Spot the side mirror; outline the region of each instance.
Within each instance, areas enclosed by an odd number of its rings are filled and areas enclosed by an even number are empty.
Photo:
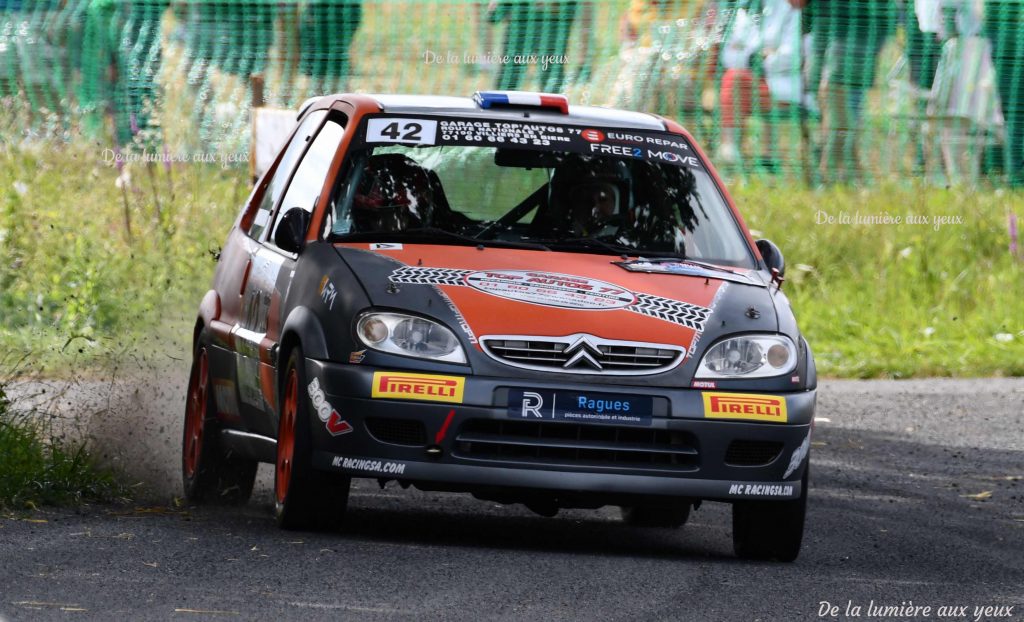
[[[311,217],[310,213],[300,207],[290,208],[282,217],[274,234],[274,242],[278,248],[288,252],[297,253],[304,247],[306,235]]]
[[[761,254],[767,266],[768,270],[779,277],[783,277],[785,273],[785,261],[782,252],[772,241],[765,239],[756,240],[756,246]]]

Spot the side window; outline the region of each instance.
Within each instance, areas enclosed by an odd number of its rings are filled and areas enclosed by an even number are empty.
[[[334,120],[329,120],[320,131],[298,166],[281,203],[271,235],[269,239],[273,240],[282,215],[293,208],[300,208],[311,213],[323,188],[332,162],[336,154],[344,133],[344,128]]]
[[[296,162],[307,145],[310,138],[327,114],[327,110],[313,111],[300,125],[294,137],[286,149],[278,166],[268,183],[249,231],[250,238],[258,239],[268,225],[273,207],[282,194]]]

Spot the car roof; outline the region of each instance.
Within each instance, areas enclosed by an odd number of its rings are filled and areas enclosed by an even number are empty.
[[[369,94],[363,95],[377,101],[385,113],[426,114],[494,119],[522,120],[524,111],[529,111],[531,121],[547,122],[568,125],[596,125],[609,127],[665,131],[666,127],[660,118],[651,114],[591,106],[569,105],[567,114],[544,108],[501,107],[481,108],[472,98],[448,96],[387,94]],[[342,95],[333,95],[331,99],[342,98]]]

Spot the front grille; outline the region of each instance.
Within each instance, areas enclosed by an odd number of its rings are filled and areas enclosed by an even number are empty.
[[[562,337],[514,336],[490,336],[480,339],[484,350],[492,358],[512,366],[543,371],[582,374],[639,375],[659,373],[675,367],[685,355],[685,349],[671,345],[609,340],[583,334],[576,334]]]
[[[725,463],[731,466],[764,466],[774,461],[780,453],[783,447],[783,443],[770,441],[733,440],[726,451]]]
[[[625,468],[682,471],[692,471],[698,468],[698,451],[696,439],[689,433],[647,428],[559,423],[477,419],[466,422],[456,436],[453,454],[456,458],[556,466],[561,465],[603,468]]]
[[[365,421],[366,428],[375,439],[385,443],[410,446],[425,446],[427,442],[427,435],[425,427],[421,421],[405,419],[373,417],[368,417]]]

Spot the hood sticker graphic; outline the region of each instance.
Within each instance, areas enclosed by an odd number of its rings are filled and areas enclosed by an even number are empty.
[[[478,290],[500,297],[535,304],[579,310],[601,310],[625,308],[637,302],[636,296],[631,292],[606,282],[574,276],[542,272],[515,270],[479,271],[466,274],[464,278],[465,284]]]
[[[392,283],[401,284],[444,285],[469,287],[494,296],[542,306],[580,310],[625,310],[684,326],[701,333],[712,309],[693,304],[643,293],[636,293],[610,283],[583,277],[555,273],[519,270],[495,270],[477,271],[441,268],[404,266],[393,271],[389,278]]]
[[[720,300],[723,296],[729,285],[729,282],[723,282],[721,286],[717,291],[710,304],[709,313],[717,307]],[[702,336],[702,332],[698,331],[690,345],[689,349],[687,353],[687,357],[694,356],[697,346],[700,341]]]

